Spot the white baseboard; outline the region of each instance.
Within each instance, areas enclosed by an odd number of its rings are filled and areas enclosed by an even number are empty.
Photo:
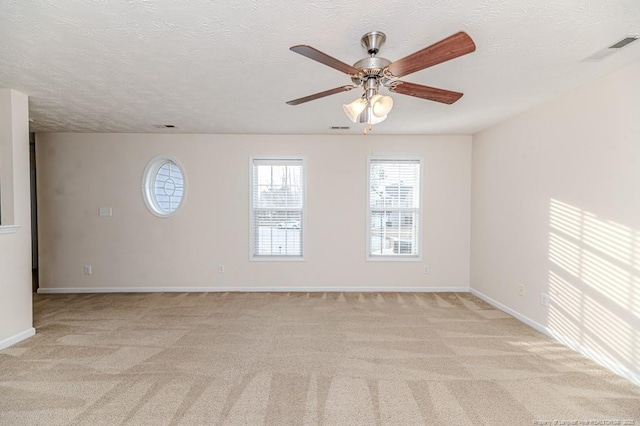
[[[93,288],[79,287],[77,288],[40,288],[36,291],[40,294],[86,293],[148,293],[171,292],[296,292],[300,293],[319,292],[414,292],[418,293],[431,292],[469,292],[469,287],[99,287]]]
[[[640,386],[640,375],[633,372],[622,366],[617,362],[586,346],[567,337],[562,334],[543,325],[519,313],[484,294],[470,287],[470,292],[481,299],[495,307],[511,315],[529,326],[588,358],[607,369],[637,385]]]
[[[546,327],[531,319],[517,312],[503,304],[476,290],[472,288],[469,290],[472,294],[483,300],[493,306],[510,315],[514,317],[538,331],[542,333],[551,337]]]
[[[0,351],[7,348],[28,338],[34,336],[36,331],[35,328],[32,327],[24,331],[15,335],[0,341]]]

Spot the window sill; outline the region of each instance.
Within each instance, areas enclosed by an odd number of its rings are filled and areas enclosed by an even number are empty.
[[[15,233],[19,230],[20,226],[21,225],[4,225],[0,226],[0,234],[11,234]]]
[[[365,261],[371,261],[376,262],[380,261],[401,262],[422,262],[422,256],[389,256],[381,255],[379,256],[367,256]]]
[[[262,262],[294,262],[305,261],[305,258],[301,257],[297,257],[289,256],[291,257],[283,256],[261,256],[257,257],[251,257],[249,261]]]

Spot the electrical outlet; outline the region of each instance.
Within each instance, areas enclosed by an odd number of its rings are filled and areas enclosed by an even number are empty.
[[[91,275],[92,273],[92,266],[90,265],[85,265],[84,268],[84,275]]]
[[[99,216],[102,217],[111,217],[112,215],[112,208],[110,207],[100,207],[99,210]]]
[[[525,296],[525,285],[523,284],[519,284],[518,287],[518,295],[521,296]]]
[[[429,265],[424,265],[424,274],[428,274],[430,273],[430,269]]]
[[[541,293],[540,298],[540,304],[543,306],[548,307],[549,305],[549,295],[545,293]]]
[[[223,264],[219,264],[221,265],[218,265],[218,272],[219,274],[223,274],[225,272],[225,268]]]

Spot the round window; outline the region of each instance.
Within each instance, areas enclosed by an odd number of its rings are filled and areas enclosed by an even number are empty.
[[[145,203],[152,213],[161,217],[167,217],[173,215],[181,205],[185,194],[185,181],[182,169],[175,160],[167,157],[156,157],[148,165],[145,171],[142,184]]]

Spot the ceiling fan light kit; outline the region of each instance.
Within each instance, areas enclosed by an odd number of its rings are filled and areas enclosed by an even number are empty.
[[[365,34],[361,39],[361,44],[370,56],[360,60],[351,66],[307,45],[292,46],[290,50],[349,75],[353,84],[339,87],[286,102],[290,105],[296,105],[327,96],[360,87],[365,91],[359,98],[348,104],[343,105],[344,112],[352,122],[366,123],[370,131],[372,125],[383,121],[392,109],[394,100],[390,97],[379,93],[381,86],[392,92],[447,104],[452,104],[462,97],[462,93],[435,88],[398,80],[401,77],[475,51],[475,43],[465,32],[459,32],[436,43],[394,62],[376,55],[386,40],[385,34],[379,31],[373,31]],[[367,133],[366,125],[363,132]]]
[[[387,115],[377,116],[373,113],[371,108],[367,108],[360,114],[358,122],[364,124],[371,126],[371,125],[378,124],[384,121],[387,117]],[[365,135],[366,133],[366,125],[365,127]]]
[[[393,106],[393,100],[390,96],[386,96],[378,94],[375,94],[370,100],[371,109],[373,114],[378,117],[386,116],[391,110]]]
[[[348,118],[353,122],[357,122],[359,115],[364,111],[367,106],[367,101],[362,97],[361,97],[348,104],[343,104],[343,109]]]

